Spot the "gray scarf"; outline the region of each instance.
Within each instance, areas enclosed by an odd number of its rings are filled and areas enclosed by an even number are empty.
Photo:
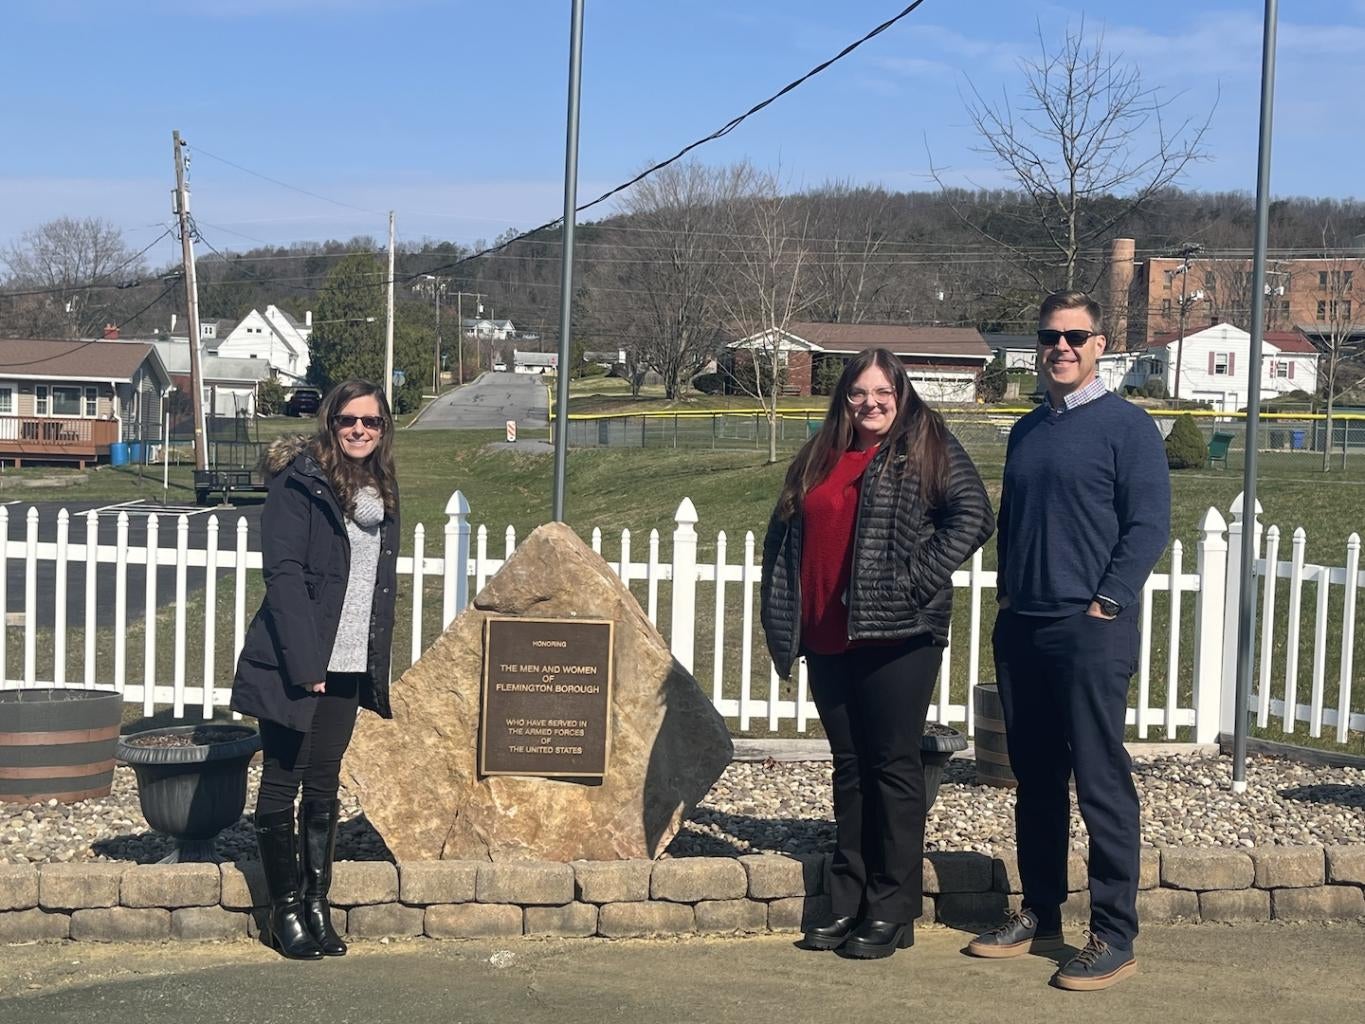
[[[382,522],[385,511],[384,504],[376,488],[372,486],[366,486],[357,491],[354,501],[351,518],[359,527],[366,528],[375,526]]]

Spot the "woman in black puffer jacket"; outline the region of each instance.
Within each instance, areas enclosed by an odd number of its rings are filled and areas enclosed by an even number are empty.
[[[384,392],[371,382],[352,380],[337,385],[320,405],[318,433],[312,438],[281,438],[267,452],[266,467],[273,478],[260,525],[266,598],[247,631],[234,680],[232,709],[258,718],[263,746],[263,770],[254,823],[271,907],[265,936],[285,956],[299,960],[343,955],[347,948],[332,926],[328,900],[339,811],[339,770],[360,706],[388,718],[390,651],[395,612],[398,535],[398,496],[392,454],[393,420]],[[298,829],[294,829],[294,802],[302,790]]]
[[[834,756],[833,792],[837,842],[831,873],[833,922],[806,932],[807,948],[835,949],[860,958],[885,957],[913,943],[913,921],[921,912],[925,795],[920,743],[951,620],[952,574],[993,533],[994,518],[978,471],[940,417],[917,396],[897,355],[879,347],[862,352],[848,363],[835,389],[823,425],[794,458],[768,529],[763,548],[762,620],[770,653],[780,675],[787,678],[798,656],[806,656],[811,690]]]

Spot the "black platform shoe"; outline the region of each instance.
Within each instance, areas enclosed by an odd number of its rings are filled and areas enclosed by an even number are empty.
[[[294,817],[292,807],[255,816],[255,829],[269,902],[266,937],[269,944],[287,958],[301,960],[320,960],[324,954],[304,923],[299,886],[299,868],[295,837]]]
[[[911,947],[914,943],[914,922],[902,923],[874,920],[864,920],[848,937],[839,950],[843,955],[863,959],[889,958],[898,949]]]
[[[304,801],[300,808],[300,831],[302,874],[302,901],[304,921],[311,935],[326,956],[344,956],[348,948],[333,926],[328,895],[330,889],[340,802],[334,801]]]
[[[807,930],[803,937],[803,945],[809,949],[826,951],[839,949],[853,932],[857,924],[857,918],[853,916],[835,917],[829,924]]]

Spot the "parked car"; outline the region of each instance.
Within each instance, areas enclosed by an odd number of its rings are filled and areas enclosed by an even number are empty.
[[[320,405],[321,397],[320,390],[313,388],[296,388],[285,402],[284,411],[287,416],[293,416],[316,415]]]

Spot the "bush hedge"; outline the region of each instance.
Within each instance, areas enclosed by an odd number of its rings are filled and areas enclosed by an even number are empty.
[[[1207,444],[1194,419],[1190,414],[1186,413],[1176,417],[1173,427],[1165,442],[1168,464],[1171,469],[1196,469],[1203,468],[1207,459]]]

